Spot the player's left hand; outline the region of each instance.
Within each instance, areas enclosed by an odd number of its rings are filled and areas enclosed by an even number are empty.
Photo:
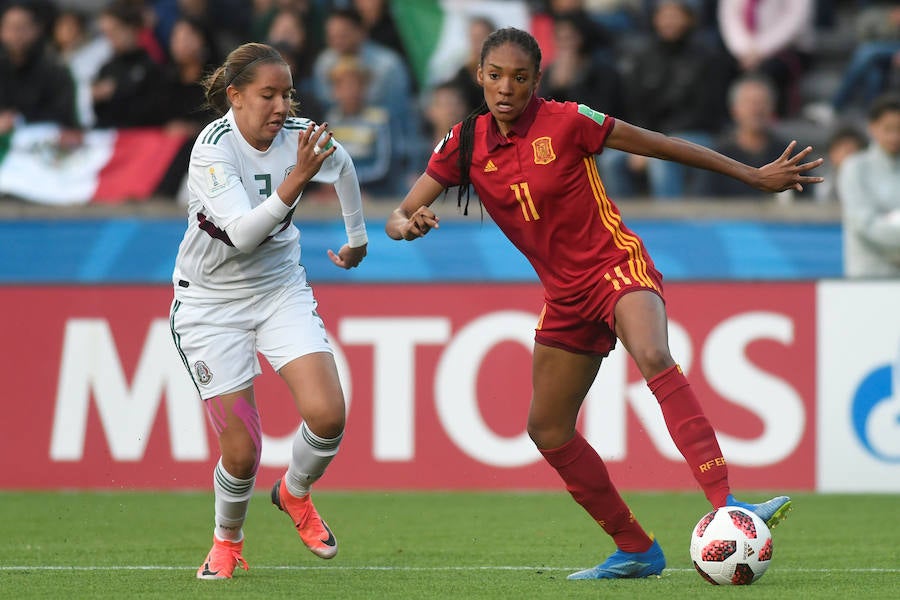
[[[351,247],[347,244],[344,244],[337,253],[329,249],[327,252],[330,259],[335,265],[344,269],[349,269],[357,267],[360,264],[367,253],[367,244],[357,247]]]
[[[823,157],[807,163],[801,163],[812,151],[812,147],[810,146],[791,156],[798,142],[792,141],[778,159],[757,169],[757,180],[754,186],[764,191],[773,193],[791,189],[802,192],[804,184],[819,183],[825,181],[823,177],[803,175],[807,172],[819,166],[824,162]]]

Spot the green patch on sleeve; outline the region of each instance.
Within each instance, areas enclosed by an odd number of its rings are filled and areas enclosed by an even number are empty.
[[[583,104],[578,104],[578,112],[590,118],[602,126],[606,118],[605,114],[595,110]]]

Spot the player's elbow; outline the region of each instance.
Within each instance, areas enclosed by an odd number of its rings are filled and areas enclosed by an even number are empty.
[[[240,242],[232,240],[233,245],[236,250],[243,254],[248,254],[255,250],[259,246],[256,244],[250,243],[246,241],[240,241]]]
[[[239,252],[243,254],[248,254],[254,251],[259,245],[261,241],[247,234],[246,229],[241,227],[239,222],[235,222],[226,227],[226,232],[230,241],[232,246]]]

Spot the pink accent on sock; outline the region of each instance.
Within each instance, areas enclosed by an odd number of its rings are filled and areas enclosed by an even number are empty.
[[[723,506],[730,491],[726,461],[719,446],[714,429],[705,415],[688,381],[677,364],[648,380],[647,384],[658,400],[663,416],[672,439],[690,467],[691,471],[707,498],[714,507]]]
[[[256,449],[256,459],[254,467],[254,474],[257,470],[259,465],[261,454],[261,424],[258,410],[254,407],[244,398],[240,397],[235,402],[233,409],[234,414],[240,418],[252,439]]]

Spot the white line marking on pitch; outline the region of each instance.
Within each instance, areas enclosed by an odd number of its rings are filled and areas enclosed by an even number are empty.
[[[251,565],[254,570],[344,571],[526,571],[575,571],[581,567],[500,566],[445,566],[425,567],[403,566],[307,566],[297,565],[283,566]],[[0,565],[0,571],[168,571],[195,570],[195,567],[166,565],[134,565],[130,566],[116,565],[103,566],[25,565]],[[819,568],[778,568],[776,571],[794,573],[900,573],[900,568]],[[666,572],[694,572],[693,568],[666,568]]]

